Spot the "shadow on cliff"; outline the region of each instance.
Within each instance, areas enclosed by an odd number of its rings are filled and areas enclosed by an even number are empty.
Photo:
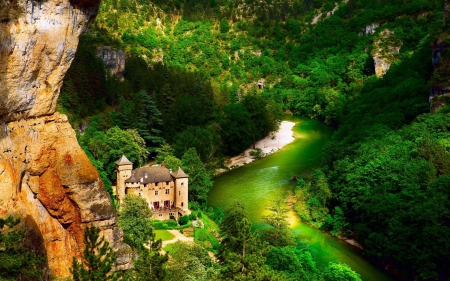
[[[34,253],[39,257],[44,259],[44,262],[40,264],[39,270],[43,275],[40,276],[42,280],[49,280],[50,276],[49,275],[49,269],[47,261],[46,249],[44,244],[44,240],[41,232],[38,225],[33,218],[28,214],[22,221],[26,230],[26,234],[24,238],[24,242],[23,246],[30,251]],[[23,278],[20,280],[33,280],[31,279]]]

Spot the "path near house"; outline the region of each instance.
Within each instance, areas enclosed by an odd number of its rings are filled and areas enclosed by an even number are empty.
[[[174,243],[178,241],[188,242],[192,242],[194,241],[194,237],[187,237],[185,236],[177,230],[166,230],[175,236],[175,238],[174,239],[168,240],[162,242],[162,248],[163,248],[169,244]]]

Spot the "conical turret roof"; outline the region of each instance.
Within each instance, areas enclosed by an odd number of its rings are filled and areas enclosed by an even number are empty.
[[[176,172],[172,173],[172,176],[175,178],[187,178],[189,177],[181,168],[180,166],[179,168]]]
[[[120,166],[121,165],[132,165],[133,163],[128,160],[125,156],[126,155],[122,155],[122,156],[119,160],[115,162],[115,164]]]

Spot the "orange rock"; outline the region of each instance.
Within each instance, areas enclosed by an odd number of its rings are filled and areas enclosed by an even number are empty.
[[[69,0],[19,1],[13,0],[8,7],[9,18],[0,18],[0,189],[0,216],[5,217],[10,214],[22,218],[23,225],[30,230],[27,245],[46,256],[51,274],[62,277],[70,276],[69,266],[73,257],[80,258],[83,248],[83,234],[86,226],[92,224],[99,226],[103,234],[115,250],[120,254],[117,268],[126,268],[130,266],[131,257],[128,245],[122,243],[122,233],[117,224],[116,214],[97,172],[77,142],[75,133],[64,115],[55,112],[56,103],[64,76],[74,57],[78,43],[78,38],[95,16],[99,7],[100,0]]]

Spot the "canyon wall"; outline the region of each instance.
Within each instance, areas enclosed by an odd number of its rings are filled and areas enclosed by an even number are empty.
[[[117,218],[109,197],[96,171],[77,142],[75,133],[64,115],[55,112],[56,104],[63,78],[73,59],[77,48],[79,36],[94,18],[100,5],[100,0],[8,0],[0,2],[0,216],[5,217],[10,214],[22,218],[23,225],[29,229],[32,237],[42,245],[36,245],[46,256],[51,274],[64,277],[70,274],[69,268],[73,257],[80,258],[83,248],[83,235],[86,225],[92,224],[101,228],[103,234],[119,254],[117,268],[126,268],[130,266],[130,247],[122,242],[122,232],[117,226]]]

